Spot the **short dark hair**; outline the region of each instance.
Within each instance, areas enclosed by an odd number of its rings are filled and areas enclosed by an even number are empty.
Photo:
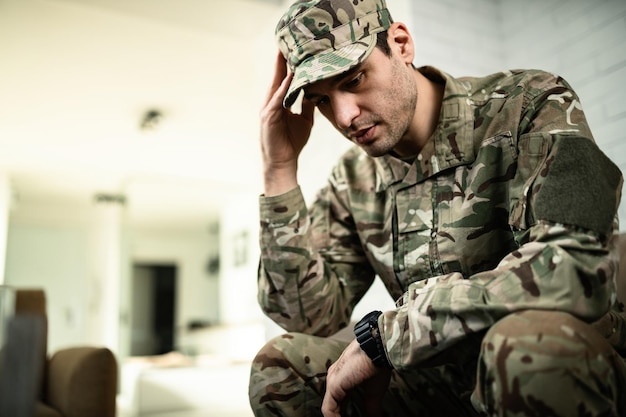
[[[388,57],[392,56],[391,55],[391,49],[388,43],[388,31],[385,30],[377,33],[377,37],[376,46]]]

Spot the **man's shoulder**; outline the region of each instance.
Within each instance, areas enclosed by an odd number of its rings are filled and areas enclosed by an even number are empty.
[[[464,87],[472,92],[489,91],[496,91],[505,94],[515,91],[527,91],[532,90],[537,92],[546,91],[559,86],[570,88],[569,84],[560,75],[541,69],[511,69],[490,74],[486,76],[475,77],[473,76],[464,76],[457,79],[466,86]]]

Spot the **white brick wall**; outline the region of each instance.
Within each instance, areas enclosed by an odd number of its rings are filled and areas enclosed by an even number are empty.
[[[404,20],[411,29],[416,45],[416,65],[434,65],[456,76],[467,75],[480,75],[511,68],[539,68],[560,74],[572,85],[579,95],[597,143],[625,173],[626,166],[626,0],[415,0],[411,5],[409,22],[402,16],[393,16],[397,20]],[[626,232],[626,194],[620,207],[621,230]],[[388,0],[393,15],[393,0]]]
[[[411,3],[412,7],[410,22],[404,20],[404,16],[393,16],[396,21],[405,21],[411,29],[416,48],[415,65],[433,65],[455,76],[486,74],[501,70],[504,59],[503,50],[494,39],[499,37],[498,0],[417,0]],[[389,6],[393,15],[391,0]]]

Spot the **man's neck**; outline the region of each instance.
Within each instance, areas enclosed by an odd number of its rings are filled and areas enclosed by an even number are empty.
[[[423,74],[416,70],[415,73],[418,95],[414,125],[414,129],[415,141],[419,148],[421,150],[434,133],[438,124],[439,120],[445,85],[426,78]]]

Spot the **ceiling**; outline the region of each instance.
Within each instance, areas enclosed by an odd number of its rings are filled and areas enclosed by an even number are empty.
[[[0,171],[8,175],[19,204],[88,204],[96,193],[124,194],[130,201],[134,217],[156,221],[165,211],[186,219],[211,210],[230,193],[258,193],[260,189],[260,165],[257,138],[259,109],[269,79],[274,48],[272,31],[282,9],[280,0],[231,0],[227,1],[187,0],[0,0]],[[153,109],[162,115],[153,129],[142,129],[140,125],[145,114]]]

